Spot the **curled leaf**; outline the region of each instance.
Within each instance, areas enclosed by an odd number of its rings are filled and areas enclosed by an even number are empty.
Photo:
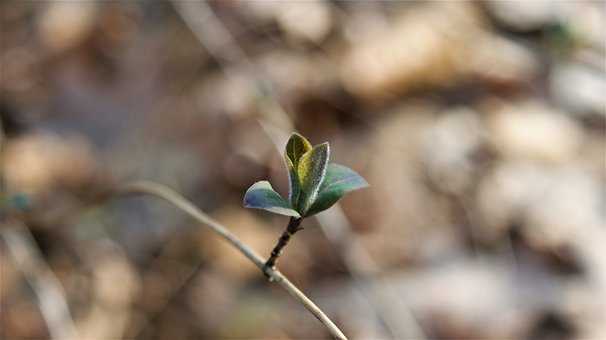
[[[296,170],[290,158],[285,156],[285,159],[288,171],[289,185],[289,201],[292,207],[296,210],[297,208],[297,203],[299,198],[300,192],[300,187],[299,180],[297,175]]]
[[[312,149],[312,145],[306,138],[301,135],[297,133],[293,133],[287,142],[285,155],[292,163],[295,169],[296,169],[299,163],[300,158],[307,152]]]
[[[330,152],[329,145],[327,142],[314,147],[301,156],[297,169],[297,174],[301,188],[301,194],[298,203],[298,210],[303,214],[309,209],[316,197],[325,176]]]
[[[250,208],[266,210],[278,214],[296,217],[300,217],[300,214],[292,208],[288,201],[284,200],[272,187],[268,181],[260,181],[255,183],[246,191],[243,203],[245,207]]]
[[[303,136],[297,133],[293,133],[287,143],[284,154],[289,176],[289,200],[292,207],[296,209],[300,194],[300,186],[298,176],[296,170],[300,159],[303,154],[312,149],[311,143]]]
[[[305,215],[308,216],[318,213],[329,208],[337,202],[342,196],[351,191],[363,188],[368,186],[368,183],[359,174],[347,167],[334,163],[330,163],[327,168],[326,174],[318,193],[317,197],[309,210]]]

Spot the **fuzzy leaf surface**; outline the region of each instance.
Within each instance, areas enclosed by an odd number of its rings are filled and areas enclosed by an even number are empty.
[[[306,214],[308,216],[318,213],[329,208],[337,202],[342,197],[349,192],[363,188],[368,186],[368,182],[357,173],[351,169],[345,166],[333,163],[330,163],[327,168],[326,174],[317,196],[312,206]]]
[[[268,181],[260,181],[255,183],[246,191],[243,202],[244,206],[248,208],[261,209],[269,211],[278,214],[296,217],[300,217],[300,214],[292,208],[288,201],[282,198],[272,187]]]
[[[289,189],[289,194],[288,198],[291,205],[297,211],[297,205],[301,190],[297,173],[295,168],[291,160],[286,155],[285,160],[288,169]]]
[[[289,139],[287,143],[285,153],[286,157],[290,159],[295,169],[297,168],[300,158],[307,152],[312,149],[312,145],[306,138],[301,135],[297,133],[293,133]]]
[[[286,164],[288,169],[289,183],[289,200],[293,208],[297,209],[297,206],[301,189],[299,179],[297,173],[297,168],[299,161],[303,154],[312,149],[312,145],[306,138],[299,134],[293,133],[289,139],[286,146],[284,155]]]
[[[330,153],[329,143],[324,143],[316,146],[304,154],[300,159],[297,169],[297,173],[301,187],[301,194],[299,200],[298,209],[300,213],[305,214],[305,213],[313,203],[315,199],[326,174],[326,170]]]

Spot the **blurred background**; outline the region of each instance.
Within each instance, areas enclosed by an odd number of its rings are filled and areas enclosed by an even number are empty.
[[[446,2],[252,1],[4,1],[0,3],[1,222],[0,227],[0,339],[325,339],[330,337],[320,323],[276,285],[270,284],[250,262],[213,234],[170,205],[153,197],[110,198],[108,193],[128,180],[143,179],[159,182],[179,191],[266,257],[287,223],[287,218],[242,208],[244,190],[257,180],[268,179],[285,196],[288,180],[280,152],[289,133],[299,131],[315,144],[330,141],[333,160],[353,168],[368,180],[372,187],[350,194],[337,206],[304,222],[305,230],[297,234],[280,260],[279,267],[353,339],[606,339],[606,7],[603,1],[450,1]]]

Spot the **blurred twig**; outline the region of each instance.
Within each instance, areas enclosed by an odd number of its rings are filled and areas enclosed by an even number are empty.
[[[18,268],[23,274],[36,295],[39,301],[41,313],[46,322],[51,338],[58,340],[74,340],[78,338],[75,325],[71,316],[61,284],[48,265],[44,260],[42,255],[30,231],[23,223],[16,221],[11,221],[3,225],[0,235],[4,240],[9,254],[17,265]]]
[[[154,183],[141,181],[125,185],[119,192],[121,194],[143,194],[155,196],[163,199],[169,202],[195,219],[199,222],[207,226],[214,232],[237,249],[252,262],[273,281],[277,283],[296,299],[321,322],[335,339],[347,339],[337,326],[303,293],[282,274],[277,270],[264,268],[265,260],[251,248],[240,240],[225,227],[204,213],[179,194],[168,187]]]
[[[186,291],[195,281],[195,279],[202,268],[203,264],[202,263],[198,263],[190,269],[188,271],[182,278],[179,278],[179,282],[175,284],[171,291],[167,300],[151,311],[150,316],[145,318],[142,322],[138,324],[132,334],[133,334],[132,339],[143,339],[149,326],[155,324],[163,315],[170,305],[174,303],[180,297],[182,292]]]
[[[196,2],[172,0],[172,4],[185,23],[208,53],[222,66],[222,70],[228,78],[236,76],[228,65],[229,62],[241,66],[250,78],[254,80],[254,90],[259,100],[258,103],[264,115],[274,123],[281,125],[290,124],[290,119],[281,105],[276,99],[272,85],[247,56],[246,52],[242,49],[225,26],[217,16],[207,1]]]

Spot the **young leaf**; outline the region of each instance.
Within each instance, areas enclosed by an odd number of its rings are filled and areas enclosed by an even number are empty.
[[[348,192],[366,187],[369,185],[359,174],[345,166],[333,163],[330,163],[327,168],[326,174],[323,182],[319,190],[317,197],[312,206],[306,214],[308,216],[318,213],[329,208],[333,205],[343,196]]]
[[[293,132],[287,143],[284,154],[289,176],[289,200],[292,207],[296,209],[300,193],[300,186],[297,172],[297,168],[300,159],[303,154],[312,149],[310,142],[306,138],[299,134]]]
[[[300,186],[297,174],[294,166],[291,160],[288,156],[285,156],[285,159],[288,171],[289,185],[289,201],[292,207],[296,210],[300,192]]]
[[[297,169],[297,173],[301,187],[301,195],[298,206],[300,212],[304,213],[313,203],[324,179],[328,162],[330,151],[328,143],[324,143],[314,147],[303,155],[300,159]]]
[[[300,217],[299,213],[293,209],[289,203],[281,197],[278,193],[274,191],[271,185],[268,181],[260,181],[255,183],[246,191],[243,203],[246,208],[263,209],[278,214],[296,217]]]
[[[306,138],[301,135],[297,133],[293,133],[289,139],[286,146],[285,154],[288,159],[290,159],[295,169],[297,169],[299,162],[300,158],[307,152],[312,149],[312,145]]]

